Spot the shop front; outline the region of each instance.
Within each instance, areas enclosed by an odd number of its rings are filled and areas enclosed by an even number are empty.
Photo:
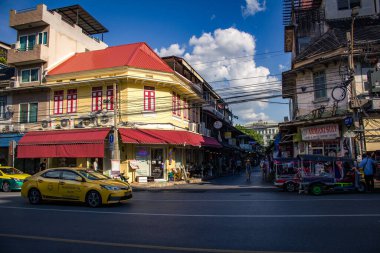
[[[347,145],[345,145],[345,140],[342,134],[342,127],[337,123],[333,123],[329,124],[317,125],[297,128],[300,135],[295,135],[295,139],[294,137],[297,152],[294,153],[298,154],[321,155],[323,156],[338,157],[348,156],[347,151]]]
[[[10,166],[14,165],[15,161],[14,162],[15,156],[15,149],[17,144],[21,138],[22,138],[23,134],[15,133],[2,133],[4,134],[0,134],[0,164],[3,166]]]
[[[35,131],[26,133],[19,142],[17,149],[17,157],[20,159],[47,159],[47,167],[85,167],[90,168],[94,166],[95,159],[100,166],[96,166],[98,169],[103,167],[110,168],[110,153],[109,148],[105,145],[106,139],[109,134],[110,130],[109,128],[103,128],[101,129],[60,130],[48,131]]]
[[[165,181],[171,180],[169,176],[181,170],[190,171],[202,164],[203,157],[201,148],[207,145],[220,146],[216,140],[209,137],[205,138],[201,135],[185,131],[175,130],[132,129],[128,128],[119,128],[119,133],[121,137],[122,145],[122,152],[121,171],[129,177],[132,178],[132,182]]]

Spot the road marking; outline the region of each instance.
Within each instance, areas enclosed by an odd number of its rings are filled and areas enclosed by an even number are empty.
[[[133,198],[133,201],[138,201],[159,202],[309,202],[318,201],[316,202],[323,201],[380,201],[380,198],[368,199],[315,199],[265,199],[261,199],[263,200],[257,199],[258,200],[252,199],[219,199],[204,199],[194,200],[184,199],[186,200],[180,199],[157,199],[153,200],[149,199],[143,199]]]
[[[45,241],[60,242],[78,244],[84,244],[100,246],[106,246],[128,248],[151,249],[156,250],[177,251],[194,252],[200,252],[223,253],[290,253],[292,252],[274,251],[255,251],[247,250],[225,249],[199,248],[180,247],[170,246],[148,245],[126,243],[104,242],[97,241],[79,240],[60,238],[52,237],[30,236],[26,235],[8,234],[0,234],[0,238],[1,237],[37,240]]]
[[[223,218],[314,218],[347,217],[380,217],[380,213],[368,214],[287,214],[259,215],[251,214],[253,215],[237,214],[187,214],[165,213],[148,213],[126,212],[102,211],[76,210],[72,209],[56,209],[44,208],[20,207],[4,206],[0,206],[0,209],[11,209],[30,210],[34,211],[57,212],[79,213],[100,214],[112,214],[119,215],[142,216],[152,216],[175,217],[192,217]]]

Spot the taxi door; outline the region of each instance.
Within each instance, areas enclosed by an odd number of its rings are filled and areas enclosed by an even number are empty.
[[[59,183],[59,193],[62,199],[67,200],[72,200],[77,201],[81,200],[81,196],[84,194],[85,182],[76,181],[79,176],[80,178],[79,174],[75,173],[74,171],[68,170],[63,170],[62,172],[61,179]]]
[[[60,197],[58,189],[60,178],[61,170],[50,170],[52,171],[48,171],[39,177],[38,176],[37,184],[38,188],[41,193],[42,197],[45,199],[59,199]]]

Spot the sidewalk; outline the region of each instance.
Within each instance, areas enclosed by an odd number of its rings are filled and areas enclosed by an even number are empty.
[[[246,179],[245,172],[238,175],[230,175],[222,176],[217,178],[204,181],[201,179],[191,179],[189,183],[183,181],[173,182],[165,182],[143,183],[133,183],[131,184],[134,191],[168,191],[172,190],[179,191],[207,191],[212,190],[216,191],[225,190],[249,190],[272,191],[277,189],[272,183],[264,182],[262,179],[262,175],[259,167],[255,167],[251,177],[251,182],[247,182]]]

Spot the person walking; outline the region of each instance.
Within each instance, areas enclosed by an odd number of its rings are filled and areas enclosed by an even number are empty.
[[[46,159],[42,159],[44,160],[40,163],[39,167],[39,171],[42,171],[46,169],[47,163]]]
[[[249,158],[248,157],[245,163],[246,173],[246,177],[247,177],[246,181],[249,182],[251,181],[251,172],[252,174],[251,167],[251,162]]]
[[[374,191],[374,177],[375,173],[376,163],[372,158],[367,156],[367,154],[363,154],[363,159],[360,163],[358,167],[363,168],[365,181],[366,182],[367,190],[367,191],[372,192]]]
[[[94,171],[98,172],[99,168],[98,162],[98,158],[95,158],[94,162],[93,163],[93,167]]]

